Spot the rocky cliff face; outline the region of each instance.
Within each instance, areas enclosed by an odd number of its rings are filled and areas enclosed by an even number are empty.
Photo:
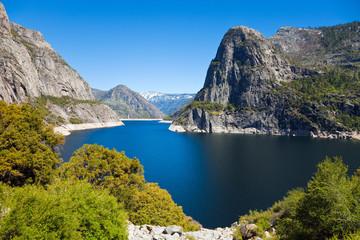
[[[311,52],[321,45],[319,30],[302,31],[291,28],[282,28],[272,39],[266,39],[258,31],[245,27],[236,27],[230,29],[223,38],[217,52],[216,57],[212,60],[208,70],[203,89],[199,91],[193,102],[183,109],[170,127],[174,131],[207,132],[247,133],[314,136],[324,136],[341,137],[353,135],[351,127],[336,120],[340,115],[330,109],[337,108],[342,114],[344,109],[334,97],[324,94],[324,99],[314,99],[301,86],[303,80],[311,89],[312,85],[305,79],[314,79],[318,78],[322,81],[328,80],[325,73],[309,64],[296,64],[295,57]],[[360,102],[355,91],[348,95],[353,99],[351,106],[357,109]],[[356,120],[356,114],[349,117]],[[343,103],[350,100],[345,97]],[[313,43],[306,40],[313,39]]]
[[[79,100],[95,100],[92,94],[89,84],[83,80],[79,74],[69,66],[44,38],[40,32],[28,29],[9,21],[4,7],[0,2],[0,99],[10,103],[18,103],[33,102],[37,98],[46,95],[57,97],[67,96]],[[120,121],[118,116],[110,109],[102,105],[98,105],[96,109],[91,105],[82,106],[87,112],[91,112],[88,119],[79,111],[78,119],[82,119],[87,122]],[[102,108],[101,114],[97,111]]]
[[[351,23],[343,24],[330,27],[322,27],[314,29],[303,28],[285,27],[280,28],[276,34],[269,38],[270,41],[286,55],[292,58],[302,65],[310,67],[314,67],[328,65],[345,65],[347,68],[352,67],[360,67],[360,61],[359,55],[360,45],[360,26],[359,22],[353,22]]]
[[[244,105],[244,107],[249,107],[257,105],[263,99],[262,92],[277,85],[281,81],[290,81],[296,77],[296,70],[287,60],[277,53],[277,50],[270,41],[266,40],[264,36],[255,30],[245,27],[236,27],[231,29],[227,32],[222,40],[217,52],[215,59],[213,59],[208,70],[203,89],[197,95],[195,101],[207,101],[219,103],[225,105],[231,103],[238,105]]]
[[[186,110],[176,119],[170,129],[189,131],[202,132],[260,133],[280,134],[281,129],[279,120],[282,116],[278,115],[288,114],[282,109],[277,109],[278,105],[283,103],[283,100],[271,95],[270,91],[279,86],[281,81],[288,82],[300,76],[304,71],[291,65],[282,55],[278,53],[274,45],[258,32],[252,29],[245,27],[237,27],[229,30],[225,35],[218,49],[215,59],[213,59],[209,67],[203,89],[195,96],[195,101],[200,102],[208,102],[209,108],[197,107]],[[212,109],[214,103],[224,107],[216,109]],[[286,127],[283,131],[294,131]],[[222,112],[227,108],[226,112]]]
[[[116,112],[123,118],[153,118],[157,119],[162,118],[166,115],[160,111],[160,110],[150,103],[145,99],[138,93],[131,90],[123,85],[118,85],[118,86],[106,92],[101,91],[93,88],[94,95],[98,96],[98,100],[107,105]]]
[[[10,23],[8,17],[8,16],[4,7],[2,3],[0,3],[0,33],[4,35],[10,36],[11,34],[10,27]]]

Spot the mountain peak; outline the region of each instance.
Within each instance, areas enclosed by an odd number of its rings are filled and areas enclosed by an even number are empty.
[[[10,24],[8,16],[5,9],[4,5],[0,2],[0,34],[8,35],[9,36],[11,35]]]
[[[128,88],[127,86],[120,84],[113,88],[108,91],[100,91],[96,89],[93,89],[94,96],[100,101],[106,104],[115,111],[123,118],[161,118],[165,116],[162,112],[153,105],[146,100],[138,93]]]

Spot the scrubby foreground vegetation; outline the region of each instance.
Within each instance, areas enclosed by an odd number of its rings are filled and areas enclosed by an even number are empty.
[[[143,173],[143,167],[137,159],[128,159],[125,154],[96,145],[85,145],[75,152],[68,163],[62,164],[54,148],[63,142],[62,136],[54,133],[52,127],[47,126],[42,120],[39,112],[28,105],[9,105],[4,102],[0,101],[0,239],[127,239],[125,219],[129,219],[135,224],[148,224],[166,226],[174,224],[181,226],[186,230],[197,230],[199,225],[183,213],[182,208],[174,203],[169,193],[155,184],[146,182]]]
[[[197,230],[201,226],[183,213],[182,208],[174,203],[169,193],[154,183],[146,183],[143,168],[138,159],[129,159],[125,154],[96,145],[85,145],[75,152],[69,162],[62,164],[54,148],[63,142],[62,136],[54,133],[51,127],[44,124],[38,111],[27,105],[9,105],[0,101],[0,239],[127,239],[127,219],[137,225],[147,224],[164,226],[173,225],[182,226],[185,231]],[[336,157],[332,159],[328,158],[318,165],[318,170],[305,189],[297,189],[290,191],[284,199],[276,203],[266,211],[251,211],[248,215],[240,217],[238,229],[234,237],[238,239],[271,239],[360,239],[360,169],[350,177],[347,173],[348,168],[343,163],[341,158]]]
[[[240,226],[236,235],[238,239],[245,238],[244,229],[250,229],[247,236],[274,237],[277,239],[335,239],[360,239],[360,170],[351,176],[346,175],[348,168],[343,163],[341,158],[336,157],[332,160],[328,158],[318,165],[318,169],[311,181],[308,184],[306,189],[297,189],[290,191],[284,199],[276,203],[265,212],[250,211],[249,215],[243,216],[239,219]]]

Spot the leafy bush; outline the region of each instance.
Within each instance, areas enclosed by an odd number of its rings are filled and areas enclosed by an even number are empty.
[[[27,186],[20,188],[3,188],[5,199],[0,199],[1,203],[1,209],[6,209],[7,211],[0,222],[0,238],[3,239],[127,239],[125,219],[126,215],[123,209],[117,202],[115,197],[111,196],[107,190],[94,190],[91,184],[82,182],[76,184],[69,182],[57,181],[54,185],[50,185],[46,191],[43,187]]]
[[[239,223],[242,224],[256,223],[257,227],[255,230],[256,234],[261,237],[265,237],[265,231],[269,231],[271,227],[270,222],[270,221],[272,217],[272,213],[269,211],[259,211],[261,212],[250,210],[248,215],[242,216],[240,218]],[[239,228],[237,231],[237,235],[239,236],[241,235],[240,230]]]
[[[184,110],[182,111],[186,112],[185,111],[197,108],[210,112],[219,112],[223,111],[225,107],[222,104],[210,102],[208,101],[193,101],[183,108]]]
[[[276,203],[266,211],[262,212],[252,211],[247,215],[241,217],[238,223],[255,223],[258,227],[255,231],[259,237],[264,237],[264,231],[268,230],[272,227],[276,228],[276,237],[280,239],[287,239],[291,240],[304,239],[337,239],[341,238],[346,239],[358,239],[360,226],[360,169],[351,178],[347,174],[347,166],[343,164],[342,159],[335,156],[333,160],[327,157],[323,162],[319,163],[317,171],[305,190],[301,189],[296,189],[288,192],[287,196],[282,200]],[[237,235],[241,235],[238,230]]]
[[[359,192],[359,184],[354,184],[347,175],[347,167],[342,163],[342,159],[334,157],[334,163],[330,158],[326,158],[324,162],[319,164],[317,173],[309,183],[304,197],[300,202],[298,207],[296,216],[304,226],[306,228],[312,228],[312,235],[315,237],[330,237],[334,234],[340,236],[345,232],[346,233],[360,229],[360,205],[359,196],[353,194]]]
[[[71,158],[69,162],[60,167],[61,176],[64,178],[76,179],[80,181],[85,180],[91,183],[99,189],[107,188],[117,198],[119,202],[124,203],[125,208],[129,213],[130,220],[135,224],[152,224],[166,226],[174,224],[179,225],[190,230],[197,229],[196,225],[192,224],[190,220],[186,217],[181,208],[174,203],[169,193],[165,190],[159,188],[156,184],[146,183],[143,174],[143,167],[136,158],[132,159],[127,158],[124,152],[119,153],[115,150],[110,150],[96,144],[94,145],[85,145],[76,151]]]
[[[303,188],[299,188],[295,189],[288,192],[286,197],[285,197],[280,201],[275,203],[270,209],[272,212],[283,217],[295,217],[296,213],[296,208],[299,204],[299,201],[303,198],[305,193]]]
[[[45,102],[45,103],[49,101],[50,102],[56,105],[63,107],[84,103],[95,104],[100,104],[100,102],[96,100],[81,100],[73,98],[69,96],[65,96],[57,97],[49,95],[43,95],[36,100],[39,101],[43,103]]]
[[[69,121],[71,124],[82,124],[83,122],[83,121],[77,118],[70,118]]]
[[[347,166],[344,165],[341,158],[335,157],[333,162],[330,158],[326,158],[323,162],[318,165],[318,170],[313,178],[308,184],[307,188],[304,194],[297,192],[290,194],[288,199],[284,199],[289,203],[278,203],[274,208],[281,206],[286,206],[289,208],[288,215],[279,220],[277,227],[277,233],[288,239],[322,239],[334,236],[341,237],[347,233],[353,232],[360,228],[360,183],[359,176],[355,175],[350,179],[347,175]]]
[[[63,136],[54,133],[52,127],[46,126],[40,117],[39,113],[28,105],[9,105],[0,100],[0,181],[15,186],[21,186],[27,183],[48,184],[54,176],[57,166],[60,162],[58,155],[54,150],[55,146],[63,142]]]
[[[360,231],[358,230],[353,233],[350,233],[344,236],[342,236],[344,237],[340,239],[344,240],[359,240],[360,238]],[[339,240],[339,238],[337,236],[333,236],[333,237],[326,239],[329,240]]]
[[[173,202],[170,194],[166,190],[162,189],[155,183],[146,183],[142,190],[137,192],[136,195],[132,199],[131,209],[130,216],[130,221],[138,225],[148,224],[155,225],[165,226],[172,225],[178,225],[183,227],[185,231],[192,230],[198,230],[198,228],[188,220],[183,212],[182,207]]]
[[[144,185],[145,181],[143,174],[143,167],[136,158],[132,159],[127,158],[124,152],[119,153],[115,149],[111,150],[95,144],[91,145],[86,144],[76,151],[68,162],[63,164],[60,169],[63,177],[70,178],[74,178],[80,180],[86,180],[96,186],[103,188],[107,188],[118,198],[120,202],[124,202],[127,209],[129,209],[130,199],[140,187]]]

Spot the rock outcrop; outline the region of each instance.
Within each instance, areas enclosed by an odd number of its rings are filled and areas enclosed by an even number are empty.
[[[11,36],[4,36],[0,37],[0,58],[1,74],[0,99],[10,103],[15,102],[19,103],[26,102],[30,99],[44,95],[49,95],[57,97],[66,96],[82,100],[94,100],[90,87],[81,77],[76,71],[72,69],[50,45],[44,38],[40,32],[28,29],[11,22]]]
[[[137,226],[130,223],[128,227],[129,240],[181,240],[195,239],[198,240],[212,240],[216,239],[225,240],[233,240],[233,233],[235,232],[235,228],[218,228],[214,230],[208,229],[203,228],[198,231],[192,232],[183,232],[182,228],[178,226],[171,226],[165,227],[146,225]]]
[[[218,49],[215,59],[213,59],[209,67],[203,89],[195,96],[195,101],[202,102],[215,103],[224,106],[232,105],[238,107],[241,112],[233,111],[229,108],[230,111],[223,113],[215,111],[210,111],[195,107],[186,111],[179,115],[170,128],[171,130],[199,132],[218,132],[241,133],[263,133],[278,134],[282,131],[280,118],[285,118],[281,115],[288,114],[282,109],[277,109],[278,105],[285,101],[269,94],[271,90],[279,86],[281,81],[288,82],[301,76],[304,71],[291,65],[288,60],[278,53],[276,47],[261,34],[255,30],[245,27],[236,27],[229,30],[225,35]],[[285,128],[284,131],[295,131],[290,128]],[[301,125],[303,123],[293,123]],[[302,126],[298,130],[303,130]]]
[[[269,38],[272,43],[286,55],[294,59],[299,63],[305,66],[314,67],[328,65],[346,65],[347,68],[352,67],[359,67],[360,65],[359,51],[360,47],[360,26],[359,22],[354,22],[350,23],[329,27],[322,27],[314,29],[308,28],[283,27],[278,30],[276,34]]]
[[[257,105],[264,97],[255,93],[264,92],[278,84],[282,81],[288,82],[297,77],[296,70],[287,60],[277,53],[277,48],[260,33],[250,28],[241,26],[232,28],[226,33],[219,46],[215,59],[213,59],[208,70],[203,89],[197,95],[195,101],[207,101],[219,103],[225,105],[230,102],[237,105],[242,104],[247,107]]]
[[[157,107],[150,103],[145,99],[138,93],[128,88],[124,85],[119,85],[106,92],[97,89],[93,89],[94,94],[98,100],[107,105],[116,112],[120,117],[128,119],[136,119],[148,118],[161,119],[166,115],[160,111]]]
[[[0,2],[0,99],[9,103],[35,103],[37,98],[47,95],[59,98],[65,96],[78,100],[85,101],[90,101],[95,100],[88,83],[73,69],[64,60],[50,45],[39,31],[30,30],[15,23],[9,22],[4,6]],[[47,103],[46,107],[50,106],[50,110],[55,115],[60,114],[63,119],[67,120],[71,117],[75,117],[85,122],[95,123],[96,122],[120,122],[120,118],[109,108],[101,104],[90,104],[83,102],[83,105],[73,106],[67,106],[73,108],[71,116],[67,114],[69,109],[59,109],[54,107],[54,103]],[[63,122],[68,124],[68,121]]]
[[[6,35],[9,36],[11,35],[10,27],[10,23],[5,8],[1,2],[0,3],[0,34]]]
[[[316,76],[320,78],[324,73],[309,64],[296,64],[294,58],[299,55],[308,54],[322,44],[320,30],[305,30],[290,28],[282,28],[272,39],[267,39],[257,31],[246,27],[236,27],[230,29],[223,38],[219,47],[215,58],[211,61],[203,87],[197,94],[194,101],[181,110],[179,114],[170,127],[171,131],[186,132],[209,132],[260,134],[287,135],[341,138],[351,138],[358,137],[358,133],[346,124],[340,123],[339,113],[346,114],[345,104],[352,102],[351,118],[355,119],[360,115],[357,111],[360,105],[359,94],[355,91],[348,95],[324,96],[324,99],[308,100],[307,96],[299,90],[293,89],[291,83],[295,81]],[[334,107],[340,112],[333,112]],[[356,71],[353,77],[356,78]],[[311,38],[311,42],[306,41]]]

